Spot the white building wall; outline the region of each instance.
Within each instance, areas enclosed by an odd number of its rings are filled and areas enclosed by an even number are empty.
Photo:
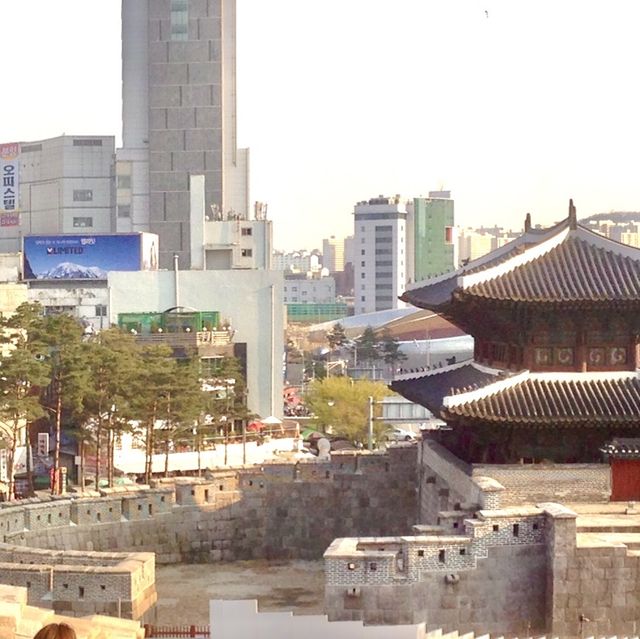
[[[335,294],[335,279],[332,277],[326,277],[319,279],[289,279],[285,278],[284,285],[284,303],[335,303],[336,299]]]
[[[282,357],[284,350],[284,310],[282,293],[283,285],[282,272],[264,271],[180,271],[178,275],[179,301],[181,306],[204,310],[220,311],[222,317],[229,320],[235,332],[234,341],[247,343],[247,369],[248,403],[250,410],[264,417],[272,414],[282,416],[282,394],[283,384]],[[110,293],[109,322],[116,324],[119,312],[161,312],[176,305],[175,274],[170,271],[151,272],[110,272],[108,278]]]
[[[27,295],[29,302],[37,302],[43,306],[45,313],[66,312],[77,318],[87,325],[91,325],[95,331],[110,327],[107,315],[109,300],[109,293],[106,282],[85,283],[81,284],[71,281],[65,283],[59,282],[30,282]]]

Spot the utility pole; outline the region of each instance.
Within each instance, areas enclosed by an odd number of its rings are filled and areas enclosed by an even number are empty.
[[[371,395],[368,398],[368,450],[371,451],[373,450],[373,438],[374,404],[374,399]]]

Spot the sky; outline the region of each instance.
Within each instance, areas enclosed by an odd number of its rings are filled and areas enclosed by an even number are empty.
[[[238,0],[238,144],[251,148],[251,199],[268,202],[276,249],[320,248],[324,237],[353,233],[353,204],[380,194],[412,197],[443,188],[453,193],[457,223],[464,226],[497,225],[518,229],[529,211],[535,223],[548,224],[567,216],[569,198],[573,198],[580,217],[612,210],[640,210],[640,84],[638,80],[640,2],[633,0],[398,0]],[[0,0],[0,21],[4,52],[2,70],[4,94],[0,103],[0,142],[27,141],[63,134],[112,134],[121,137],[120,0]]]

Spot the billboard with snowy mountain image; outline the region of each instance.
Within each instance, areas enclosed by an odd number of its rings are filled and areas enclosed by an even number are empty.
[[[28,236],[24,238],[23,249],[23,277],[27,280],[85,279],[106,280],[108,271],[133,271],[157,269],[157,255],[158,239],[154,234],[136,234],[57,236]]]

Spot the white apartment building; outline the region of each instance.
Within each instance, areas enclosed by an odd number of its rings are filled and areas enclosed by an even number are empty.
[[[398,298],[405,290],[407,271],[406,238],[407,209],[400,196],[390,197],[379,196],[356,204],[354,210],[354,308],[356,314],[406,307]]]
[[[29,142],[22,142],[16,145],[17,154],[16,159],[17,169],[15,211],[10,215],[3,211],[0,227],[0,253],[13,253],[21,250],[21,238],[25,235],[107,233],[113,232],[115,225],[115,140],[113,136],[64,136]]]
[[[285,277],[284,284],[284,292],[283,296],[285,304],[294,304],[298,303],[309,304],[328,304],[336,302],[335,285],[335,279],[332,277],[312,278],[300,277]]]
[[[318,272],[322,267],[319,256],[315,253],[306,251],[294,251],[290,252],[274,251],[272,259],[272,268],[275,270],[288,271],[298,273]]]

